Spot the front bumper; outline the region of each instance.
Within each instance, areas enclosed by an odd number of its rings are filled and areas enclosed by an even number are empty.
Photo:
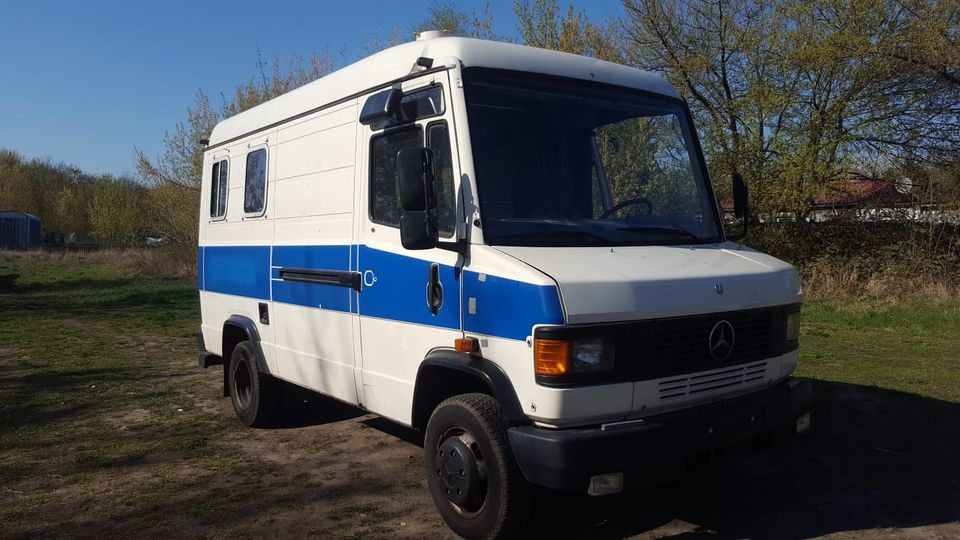
[[[508,435],[513,453],[527,481],[555,489],[586,492],[591,476],[609,473],[623,472],[625,488],[661,483],[704,468],[727,449],[771,436],[794,433],[797,418],[810,410],[811,390],[808,381],[790,378],[785,381],[764,390],[706,405],[646,418],[642,421],[584,429],[551,430],[530,425],[509,428]]]

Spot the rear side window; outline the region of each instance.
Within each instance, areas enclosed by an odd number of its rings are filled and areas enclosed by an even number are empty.
[[[422,130],[419,126],[388,132],[371,140],[370,161],[371,167],[370,214],[373,222],[399,228],[400,218],[399,195],[396,173],[396,160],[398,152],[403,149],[421,147],[423,143],[423,135]]]
[[[227,195],[229,187],[229,166],[228,161],[224,159],[214,163],[212,168],[211,183],[210,217],[214,219],[222,219],[226,213],[226,207]]]
[[[246,169],[244,191],[244,212],[248,215],[262,215],[265,209],[266,192],[267,150],[262,148],[248,153],[246,159]]]

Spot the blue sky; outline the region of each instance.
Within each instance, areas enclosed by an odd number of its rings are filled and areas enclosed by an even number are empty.
[[[15,150],[28,158],[45,157],[75,165],[91,173],[134,174],[134,146],[154,157],[161,152],[163,135],[182,120],[198,89],[214,97],[231,91],[237,82],[247,80],[255,71],[258,45],[266,59],[325,49],[342,65],[358,59],[361,46],[373,36],[386,36],[396,28],[404,29],[424,19],[433,0],[321,2],[257,2],[238,0],[227,2],[102,0],[86,2],[66,0],[31,0],[6,3],[4,7],[4,28],[0,35],[0,147]],[[603,22],[623,11],[619,0],[560,0],[586,10],[592,21]],[[511,1],[489,1],[495,34],[516,36],[516,22]],[[486,1],[467,0],[456,3],[466,11],[481,13]]]

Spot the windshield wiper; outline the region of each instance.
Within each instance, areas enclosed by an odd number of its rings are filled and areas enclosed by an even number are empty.
[[[665,233],[682,236],[695,242],[700,242],[702,239],[684,228],[676,226],[635,226],[633,227],[627,227],[616,229],[620,231],[642,233],[648,232]]]
[[[574,240],[578,239],[587,240],[591,240],[595,242],[610,243],[608,238],[598,234],[585,231],[571,230],[548,231],[540,230],[535,231],[515,232],[502,233],[495,236],[499,239],[515,239],[532,241],[547,240]]]

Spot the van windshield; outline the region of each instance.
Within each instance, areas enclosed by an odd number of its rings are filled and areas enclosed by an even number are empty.
[[[714,200],[692,139],[692,128],[681,102],[612,86],[510,72],[473,68],[465,71],[465,88],[476,179],[485,242],[495,245],[554,246],[607,246],[711,243],[721,241]]]

